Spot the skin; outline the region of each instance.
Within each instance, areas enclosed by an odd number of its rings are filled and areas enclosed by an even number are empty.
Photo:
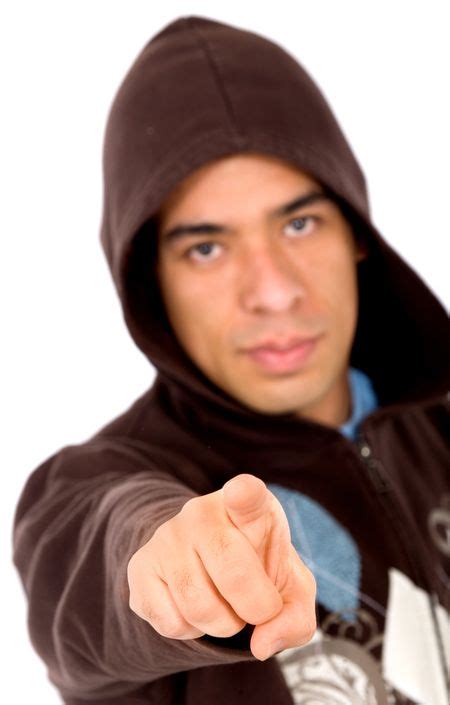
[[[272,156],[257,153],[234,154],[211,162],[193,172],[170,193],[159,211],[157,275],[168,317],[181,345],[203,373],[219,387],[248,407],[264,414],[292,413],[335,428],[347,420],[351,411],[348,364],[357,321],[357,282],[356,263],[367,255],[356,242],[351,227],[336,203],[326,200],[303,207],[283,217],[269,216],[270,211],[311,190],[322,190],[319,182],[293,165]],[[286,337],[293,334],[303,337],[321,336],[312,355],[298,370],[283,373],[264,370],[243,350],[270,337]],[[227,233],[193,234],[171,241],[165,239],[167,231],[180,223],[211,222],[226,228]]]
[[[129,606],[140,617],[146,621],[162,636],[179,640],[195,639],[205,634],[225,638],[238,633],[247,623],[255,625],[250,642],[250,649],[257,659],[264,660],[277,651],[307,643],[313,637],[316,627],[315,599],[316,587],[313,575],[301,560],[291,542],[288,521],[281,505],[262,480],[253,475],[244,473],[235,477],[218,491],[189,499],[176,515],[159,526],[151,538],[133,555],[128,564]]]
[[[274,217],[270,212],[312,190],[321,190],[318,182],[285,161],[259,154],[239,154],[210,162],[188,176],[166,199],[159,214],[157,274],[169,320],[182,346],[200,369],[217,385],[250,408],[269,415],[289,411],[333,427],[344,422],[349,415],[348,360],[357,320],[357,288],[356,263],[366,255],[337,205],[329,200],[317,201],[287,215]],[[215,492],[189,499],[175,516],[160,525],[149,540],[132,557],[128,565],[130,608],[163,636],[175,639],[194,639],[205,634],[224,638],[239,632],[247,622],[254,625],[249,648],[260,661],[287,647],[301,646],[311,640],[316,628],[316,580],[292,546],[288,521],[281,504],[259,477],[243,472]],[[271,336],[286,336],[294,333],[306,338],[321,333],[321,340],[303,366],[288,373],[263,370],[242,349]],[[201,222],[219,224],[225,231],[167,240],[168,231],[181,224]]]

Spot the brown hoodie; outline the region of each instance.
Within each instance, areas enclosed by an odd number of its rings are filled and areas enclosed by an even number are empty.
[[[104,142],[104,197],[101,240],[132,338],[157,370],[156,382],[127,410],[84,442],[57,450],[30,475],[18,503],[14,525],[14,559],[29,601],[29,628],[33,646],[47,665],[49,677],[67,704],[239,705],[308,703],[447,703],[450,648],[448,633],[450,554],[449,420],[450,340],[447,313],[422,280],[385,241],[371,221],[364,175],[322,93],[298,62],[278,45],[254,33],[203,17],[187,16],[169,23],[144,46],[119,87],[109,113]],[[183,177],[212,158],[245,151],[266,153],[289,161],[332,190],[356,230],[369,240],[369,257],[358,264],[359,315],[350,363],[371,378],[380,406],[362,422],[356,443],[330,427],[288,414],[267,416],[248,409],[208,380],[185,354],[167,321],[152,268],[155,252],[155,216],[163,200]],[[162,523],[177,513],[188,498],[214,491],[239,472],[252,472],[271,486],[313,539],[310,559],[323,588],[318,606],[319,630],[313,642],[260,663],[249,650],[252,625],[227,639],[206,636],[186,641],[164,638],[129,609],[126,569],[129,558]],[[319,561],[323,545],[327,561]]]

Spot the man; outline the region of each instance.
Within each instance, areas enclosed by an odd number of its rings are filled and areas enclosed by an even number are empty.
[[[132,337],[157,370],[156,382],[131,407],[84,443],[59,449],[32,474],[22,494],[15,517],[15,557],[30,603],[29,633],[65,703],[197,703],[422,703],[444,705],[448,699],[449,522],[448,433],[449,334],[446,312],[418,276],[384,240],[371,222],[364,176],[323,95],[299,64],[277,45],[253,33],[202,17],[181,17],[164,28],[143,48],[118,90],[107,123],[104,153],[105,196],[101,238]]]

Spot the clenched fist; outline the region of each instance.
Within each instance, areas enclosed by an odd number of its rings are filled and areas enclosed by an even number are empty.
[[[128,564],[128,576],[131,609],[163,636],[176,639],[193,639],[207,634],[218,637],[229,637],[240,631],[247,623],[255,625],[250,644],[251,651],[257,659],[264,660],[282,649],[305,644],[312,638],[316,628],[315,603],[316,587],[314,577],[301,560],[292,544],[288,522],[282,506],[262,480],[251,474],[240,474],[229,481],[218,491],[188,500],[177,515],[159,526],[150,540],[134,553]]]

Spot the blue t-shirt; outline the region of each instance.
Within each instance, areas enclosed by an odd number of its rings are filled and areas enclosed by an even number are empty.
[[[370,413],[378,407],[378,400],[369,377],[359,369],[353,367],[349,367],[349,379],[351,391],[352,405],[352,409],[350,417],[344,424],[339,427],[340,432],[351,440],[355,439],[358,427],[361,421]]]
[[[349,613],[349,619],[353,619],[353,611],[360,605],[361,558],[356,541],[328,510],[310,497],[298,491],[273,483],[268,483],[268,487],[280,502],[286,514],[290,528],[293,545],[302,559],[314,574],[317,585],[317,601],[331,612]],[[351,390],[352,406],[350,418],[338,428],[349,440],[355,440],[358,426],[362,420],[378,406],[378,401],[369,377],[358,369],[349,367],[349,381]],[[299,453],[299,468],[302,461]]]

